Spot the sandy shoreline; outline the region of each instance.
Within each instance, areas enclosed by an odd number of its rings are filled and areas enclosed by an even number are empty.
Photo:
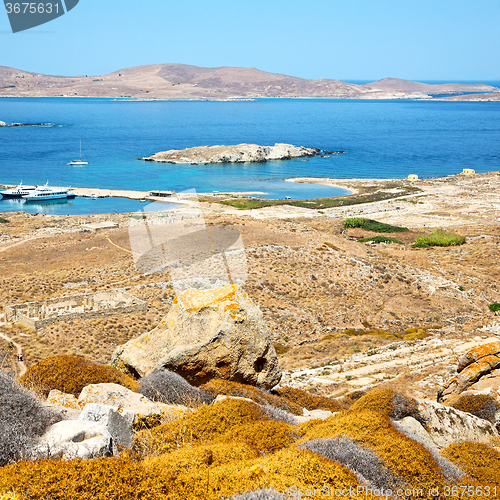
[[[335,179],[324,178],[304,177],[298,177],[296,178],[292,178],[284,179],[285,182],[300,183],[314,184],[318,184],[341,189],[345,189],[349,191],[349,195],[358,193],[360,189],[357,189],[342,183],[342,181]],[[346,179],[345,182],[355,181],[359,181],[362,179]],[[364,179],[364,181],[373,181],[373,179]],[[390,179],[386,179],[386,181]]]
[[[76,187],[74,188],[69,188],[71,194],[82,197],[96,196],[101,197],[113,197],[133,199],[137,200],[146,199],[162,200],[165,201],[171,198],[169,197],[155,197],[150,195],[148,191],[122,190],[118,190],[103,188],[86,188]],[[175,193],[174,198],[183,198],[192,197],[193,195],[206,196],[217,194],[224,195],[223,194],[241,196],[255,196],[269,194],[266,192],[257,191],[243,192],[219,191],[215,191],[211,192],[183,192]],[[17,185],[1,184],[7,189],[17,187]],[[66,186],[51,186],[57,189],[66,189]]]

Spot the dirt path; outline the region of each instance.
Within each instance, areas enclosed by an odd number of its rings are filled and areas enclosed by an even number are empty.
[[[111,243],[114,246],[120,249],[121,250],[126,252],[130,254],[133,254],[133,252],[127,249],[122,247],[115,243],[108,237],[105,238],[109,241],[107,242]]]
[[[36,238],[37,237],[32,237],[28,238],[13,244],[6,247],[0,247],[0,252],[3,252],[17,246],[29,241],[30,241]]]
[[[11,342],[13,346],[14,346],[17,350],[18,357],[21,353],[22,355],[22,350],[20,346],[6,335],[0,332],[0,336],[8,342]],[[27,371],[27,367],[23,361],[18,361],[19,370],[20,370],[19,376],[21,376]],[[7,324],[1,319],[0,319],[0,326]]]

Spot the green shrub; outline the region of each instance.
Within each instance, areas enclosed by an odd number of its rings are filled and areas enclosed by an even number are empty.
[[[414,248],[415,247],[440,246],[444,247],[451,246],[456,246],[461,245],[466,243],[466,237],[450,232],[441,230],[437,230],[432,232],[429,236],[419,237],[415,240]]]
[[[395,226],[370,219],[362,218],[349,218],[343,221],[343,228],[360,228],[374,232],[389,233],[403,232],[408,231],[408,228],[404,227]]]
[[[10,221],[1,217],[0,218],[0,223],[9,223]]]
[[[345,220],[344,219],[343,226],[345,228],[362,228],[366,220],[365,218],[349,218]]]
[[[378,243],[389,243],[404,244],[404,243],[394,238],[382,236],[376,236],[374,237],[370,237],[362,238],[358,239],[358,242],[368,242],[372,241]]]
[[[77,398],[84,387],[91,384],[108,383],[116,383],[134,391],[138,389],[139,384],[136,380],[121,372],[108,366],[97,364],[80,357],[68,355],[61,355],[47,358],[30,367],[25,374],[21,377],[20,382],[27,387],[37,389],[46,397],[52,389],[57,389],[65,393],[72,394]]]
[[[415,243],[411,245],[414,248],[431,248],[431,246],[430,245],[426,243],[421,241],[422,242]]]
[[[491,312],[496,312],[500,311],[500,303],[493,303],[488,306]]]
[[[460,396],[449,404],[449,406],[461,411],[467,412],[478,417],[489,421],[494,424],[496,420],[495,417],[497,413],[500,409],[500,405],[497,403],[496,399],[488,395],[476,395],[466,394]]]

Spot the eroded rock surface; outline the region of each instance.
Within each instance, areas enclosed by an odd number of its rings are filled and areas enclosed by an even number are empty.
[[[219,145],[215,146],[203,146],[183,149],[181,150],[170,150],[156,153],[149,157],[143,157],[142,160],[175,163],[231,163],[254,162],[265,162],[269,160],[280,160],[301,157],[313,156],[319,153],[320,149],[300,147],[288,144],[277,143],[273,146],[261,146],[253,144],[242,144],[230,146]]]
[[[438,392],[438,401],[446,401],[450,396],[459,394],[476,384],[483,377],[500,368],[500,341],[494,342],[483,344],[467,352],[459,359],[457,369],[458,374],[448,380]]]
[[[419,411],[423,418],[425,427],[428,433],[430,438],[437,448],[442,448],[454,443],[465,441],[471,441],[488,443],[492,437],[498,436],[498,433],[494,425],[485,420],[465,412],[435,402],[418,400],[419,407]],[[403,419],[400,423],[415,432],[422,435],[421,430],[417,430],[407,419]]]
[[[122,411],[117,407],[92,403],[85,406],[78,420],[85,421],[96,422],[105,427],[112,436],[114,444],[118,444],[126,447],[130,447],[132,443],[133,431],[133,426],[135,415],[129,411]]]
[[[112,436],[108,431],[105,426],[95,422],[74,420],[65,420],[52,425],[40,439],[34,451],[34,455],[41,458],[60,458],[70,460],[75,458],[88,459],[114,455],[113,454],[114,449]]]
[[[83,409],[89,404],[94,403],[117,407],[120,414],[125,416],[127,420],[132,418],[132,421],[142,420],[157,416],[159,417],[168,413],[182,413],[183,407],[154,402],[142,395],[134,392],[120,385],[111,383],[102,383],[100,384],[91,384],[83,389],[78,399],[79,406]]]
[[[112,362],[115,367],[134,376],[144,376],[156,370],[168,370],[176,372],[194,385],[199,385],[213,378],[220,378],[268,388],[274,387],[281,380],[281,371],[271,337],[264,321],[259,307],[255,306],[247,295],[234,284],[211,290],[187,290],[175,298],[171,310],[157,328],[130,341],[116,349],[112,357]]]

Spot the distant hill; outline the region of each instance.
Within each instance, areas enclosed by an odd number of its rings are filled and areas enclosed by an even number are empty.
[[[0,96],[72,96],[125,97],[149,99],[206,99],[215,100],[244,99],[260,97],[305,98],[363,98],[374,99],[403,98],[407,97],[424,98],[431,94],[458,92],[482,92],[496,90],[488,85],[468,85],[458,84],[432,85],[392,78],[387,78],[369,84],[359,85],[328,79],[309,80],[281,74],[265,72],[254,68],[223,67],[209,68],[179,64],[166,63],[125,68],[105,75],[96,76],[82,75],[70,77],[35,73],[4,66],[0,66]]]
[[[382,90],[396,90],[406,92],[414,92],[414,91],[427,93],[456,92],[488,92],[494,90],[494,87],[484,84],[461,84],[457,83],[435,84],[429,84],[394,78],[385,78],[374,82],[363,85],[366,87]]]

